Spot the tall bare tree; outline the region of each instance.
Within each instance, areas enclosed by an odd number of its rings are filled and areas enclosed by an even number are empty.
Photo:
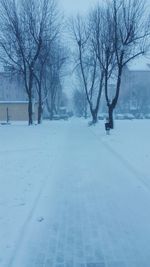
[[[41,53],[44,42],[48,39],[48,40],[54,38],[55,34],[53,25],[55,20],[55,0],[20,0],[19,2],[16,0],[0,0],[0,19],[1,23],[0,40],[1,54],[4,60],[7,64],[12,65],[23,75],[25,87],[27,94],[29,102],[28,112],[29,114],[29,125],[33,124],[33,100],[35,96],[34,81],[35,73],[37,66],[39,57]]]
[[[59,107],[61,102],[62,90],[62,86],[63,78],[65,75],[65,67],[68,59],[67,50],[61,43],[60,39],[58,38],[52,45],[49,51],[50,51],[49,56],[47,60],[46,68],[44,76],[45,85],[45,91],[47,96],[46,101],[46,106],[49,113],[49,116],[50,120],[53,120],[53,116],[59,112]]]
[[[78,48],[78,54],[77,56],[78,60],[77,65],[80,69],[81,74],[83,81],[86,96],[92,117],[92,123],[96,123],[97,122],[97,118],[100,102],[103,85],[104,77],[104,73],[103,71],[101,72],[97,63],[97,56],[93,46],[92,33],[91,35],[92,29],[92,25],[90,22],[90,18],[88,17],[87,21],[85,21],[80,17],[78,15],[76,19],[72,21],[72,30],[76,44]]]
[[[46,8],[47,8],[47,21],[46,25],[47,25],[44,37],[43,38],[43,43],[40,55],[39,55],[37,67],[34,72],[34,76],[36,81],[38,98],[38,123],[40,124],[42,120],[43,110],[43,108],[49,96],[49,94],[52,89],[47,87],[47,81],[49,80],[48,69],[49,64],[52,66],[56,65],[56,63],[55,58],[51,55],[55,54],[56,46],[60,43],[60,39],[61,39],[60,33],[62,29],[62,23],[63,19],[61,14],[58,9],[57,2],[53,0],[54,1],[51,0]],[[57,66],[56,70],[59,74],[59,66]]]
[[[104,82],[105,94],[108,101],[108,83],[109,79],[111,76],[116,65],[115,51],[114,44],[114,34],[113,29],[111,23],[112,23],[111,16],[111,12],[107,5],[98,5],[91,11],[90,16],[90,17],[92,32],[92,36],[93,48],[94,48],[99,66],[100,73],[101,77],[103,73],[104,77]]]
[[[110,128],[114,128],[113,121],[113,112],[117,104],[120,92],[121,85],[121,81],[123,70],[127,63],[128,63],[132,60],[140,55],[144,54],[144,49],[145,39],[149,34],[147,27],[148,21],[145,15],[145,11],[144,7],[146,2],[142,0],[113,0],[107,4],[108,16],[106,21],[107,29],[111,28],[111,36],[112,40],[111,42],[113,49],[113,53],[115,56],[115,67],[113,73],[116,77],[116,86],[113,98],[109,96],[107,79],[106,77],[105,84],[105,95],[109,113],[109,122]],[[106,40],[107,45],[108,44],[108,40]],[[107,75],[106,71],[104,75]]]

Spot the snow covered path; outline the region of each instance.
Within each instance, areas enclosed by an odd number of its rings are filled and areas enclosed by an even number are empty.
[[[37,127],[14,126],[0,128],[0,138],[1,142],[0,165],[1,174],[0,179],[0,267],[150,267],[150,191],[148,175],[148,169],[145,177],[141,177],[140,166],[135,166],[134,162],[127,163],[127,153],[123,153],[123,145],[118,146],[119,154],[114,141],[110,142],[111,137],[104,137],[103,131],[98,136],[98,130],[87,126],[83,121],[74,120],[69,122],[56,122]],[[149,148],[147,147],[147,156],[149,156]]]

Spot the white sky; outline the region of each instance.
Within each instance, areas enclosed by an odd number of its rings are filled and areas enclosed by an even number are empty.
[[[61,4],[60,5],[64,11],[67,15],[72,15],[79,12],[79,13],[83,13],[87,12],[88,9],[96,3],[99,1],[97,0],[59,0],[57,1]]]
[[[95,3],[101,2],[104,0],[58,0],[59,4],[60,2],[60,7],[64,10],[65,14],[69,16],[69,15],[73,15],[77,13],[84,13],[88,11],[90,7],[94,6]],[[148,1],[147,2],[150,7],[150,0],[149,0],[145,0],[145,2]]]

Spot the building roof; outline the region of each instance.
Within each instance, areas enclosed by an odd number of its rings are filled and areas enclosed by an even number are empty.
[[[27,104],[29,102],[27,101],[0,101],[0,104]]]

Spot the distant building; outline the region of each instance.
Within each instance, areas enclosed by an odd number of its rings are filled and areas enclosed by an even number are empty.
[[[146,59],[145,57],[141,57],[139,58],[134,60],[126,66],[124,68],[122,76],[121,86],[119,98],[115,111],[117,113],[132,113],[133,115],[138,114],[150,114],[150,59]],[[111,100],[114,98],[116,90],[116,75],[115,75],[109,80],[108,87],[108,91],[109,99]],[[105,93],[103,89],[102,96],[100,107],[100,113],[104,112],[105,113],[106,111],[106,115],[108,111],[107,104],[105,98]]]
[[[23,81],[21,77],[21,75],[18,75],[14,72],[7,68],[4,68],[4,70],[2,69],[0,73],[0,121],[2,122],[15,121],[28,121],[28,100],[27,95],[25,91]],[[34,109],[33,111],[35,120],[37,120],[37,105],[35,104],[33,108]]]
[[[3,122],[8,122],[6,123],[13,121],[28,121],[28,101],[0,101],[0,121]],[[38,108],[36,102],[33,108],[33,118],[36,122],[37,121],[38,115]]]
[[[27,96],[25,91],[23,82],[21,76],[16,74],[17,73],[6,71],[1,71],[0,74],[0,101],[23,101],[27,100]]]
[[[8,66],[5,66],[4,68],[0,66],[0,121],[14,121],[12,120],[20,121],[24,121],[28,120],[28,99],[27,94],[25,90],[24,82],[21,75],[16,73],[13,69]],[[46,99],[43,106],[43,118],[50,118],[51,112],[55,115],[55,114],[59,114],[59,109],[60,107],[65,105],[67,100],[65,95],[62,91],[62,88],[60,83],[58,86],[48,93],[48,97],[43,96],[43,100],[44,98]],[[38,116],[38,114],[37,116],[38,110],[37,104],[38,99],[37,92],[34,85],[33,91],[34,91],[35,102],[36,102],[33,106],[33,116],[36,121]],[[55,103],[52,103],[52,101],[54,97],[55,99]],[[56,90],[56,93],[53,91]],[[52,107],[53,106],[53,111],[51,107]]]
[[[122,82],[121,87],[120,96],[118,104],[117,109],[122,112],[141,113],[149,113],[150,111],[150,65],[148,61],[144,58],[143,58],[138,59],[133,61],[124,68],[124,71],[122,77]]]

